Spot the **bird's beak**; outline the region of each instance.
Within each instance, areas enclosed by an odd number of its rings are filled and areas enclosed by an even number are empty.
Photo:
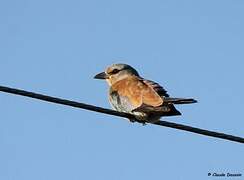
[[[108,79],[108,75],[104,72],[98,74],[93,78],[96,79]]]

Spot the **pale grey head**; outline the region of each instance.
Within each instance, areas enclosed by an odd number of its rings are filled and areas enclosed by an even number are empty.
[[[106,79],[106,80],[110,86],[117,82],[121,80],[130,76],[139,76],[138,72],[132,67],[130,65],[124,64],[114,64],[106,68],[105,72],[100,73],[95,76],[94,78],[97,79]]]

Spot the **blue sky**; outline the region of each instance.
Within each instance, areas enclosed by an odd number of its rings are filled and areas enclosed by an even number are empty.
[[[165,120],[236,135],[244,137],[243,107],[244,91],[243,79],[244,39],[244,1],[215,0],[195,1],[164,0],[138,1],[81,0],[59,1],[55,0],[29,1],[8,0],[0,2],[0,84],[106,107],[110,107],[107,98],[107,85],[101,81],[93,80],[93,76],[109,65],[117,62],[128,63],[137,69],[143,77],[157,81],[166,88],[171,96],[180,97],[195,97],[200,103],[192,105],[176,106],[184,114],[180,117],[165,118]],[[216,179],[206,175],[210,173],[242,173],[241,180],[244,175],[244,146],[241,144],[162,127],[150,125],[145,126],[130,123],[120,118],[48,103],[26,98],[0,93],[1,112],[0,127],[0,179],[15,180],[92,179],[96,180],[123,179],[131,180],[162,179]]]

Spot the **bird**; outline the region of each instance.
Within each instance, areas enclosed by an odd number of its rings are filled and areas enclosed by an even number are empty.
[[[138,71],[128,64],[118,63],[117,64],[113,64],[106,68],[104,72],[99,73],[93,77],[96,79],[106,80],[109,86],[109,101],[113,109],[117,110],[116,111],[128,113],[134,115],[137,121],[144,123],[155,123],[159,121],[162,116],[178,116],[182,114],[175,108],[174,104],[189,104],[198,102],[192,98],[174,98],[170,97],[167,91],[161,86],[157,83],[151,80],[147,80],[139,75]],[[129,120],[132,122],[135,122],[134,118]]]

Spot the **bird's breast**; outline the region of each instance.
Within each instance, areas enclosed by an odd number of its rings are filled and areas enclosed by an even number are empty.
[[[117,110],[118,111],[126,112],[128,113],[132,112],[133,109],[135,109],[135,105],[134,107],[133,105],[128,98],[129,97],[119,95],[119,93],[118,92],[113,90],[114,89],[110,89],[109,96],[109,100],[113,108]]]

